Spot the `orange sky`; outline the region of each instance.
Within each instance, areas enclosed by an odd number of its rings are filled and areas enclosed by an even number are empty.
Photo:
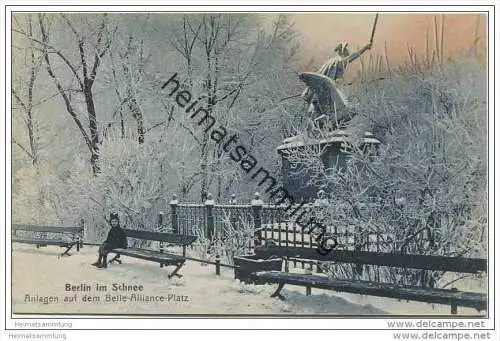
[[[312,56],[316,56],[316,64],[321,63],[332,55],[333,49],[339,41],[345,41],[349,43],[351,50],[368,42],[375,13],[296,13],[292,16],[302,37],[302,58],[306,63]],[[408,59],[408,45],[413,46],[419,55],[425,55],[426,37],[426,30],[428,30],[429,38],[429,44],[434,48],[434,19],[437,15],[438,31],[438,37],[440,41],[442,15],[431,13],[417,13],[413,14],[395,13],[380,13],[374,40],[372,54],[384,53],[384,44],[387,44],[388,53],[391,64],[395,64]],[[444,17],[444,32],[443,47],[445,59],[469,48],[477,35],[480,39],[478,47],[481,51],[481,55],[485,55],[485,39],[487,31],[487,18],[485,14],[470,13],[446,13]]]

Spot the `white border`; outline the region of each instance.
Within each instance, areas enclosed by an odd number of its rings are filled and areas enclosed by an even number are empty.
[[[304,318],[299,320],[291,318],[240,318],[236,319],[222,318],[187,318],[183,319],[155,318],[140,319],[134,318],[94,318],[68,319],[64,316],[51,316],[51,318],[72,323],[74,329],[155,329],[255,329],[347,329],[358,330],[362,336],[392,335],[392,330],[373,335],[369,332],[360,332],[365,329],[387,329],[387,321],[402,320],[408,321],[411,319],[372,319],[368,318],[356,319],[339,318],[319,319]],[[380,7],[384,2],[378,2],[378,6],[365,6],[361,8],[353,6],[326,6],[310,7],[276,6],[259,8],[252,6],[240,7],[200,6],[195,8],[182,6],[169,7],[157,6],[132,7],[128,6],[71,7],[65,6],[50,7],[38,6],[22,7],[17,5],[34,3],[30,1],[16,1],[14,6],[7,8],[6,28],[10,27],[10,12],[18,10],[25,11],[124,11],[163,11],[167,12],[184,11],[223,11],[227,12],[234,11],[277,11],[281,12],[330,11],[340,12],[345,11],[367,12],[372,11],[421,11],[444,12],[456,10],[463,11],[488,11],[490,16],[489,35],[488,39],[490,67],[493,67],[493,31],[494,13],[492,9],[479,6],[454,7],[450,6],[415,6],[411,7],[401,6]],[[493,256],[494,244],[493,237],[498,238],[493,225],[495,208],[493,175],[494,167],[494,152],[493,130],[490,130],[489,151],[490,234],[489,273],[494,275],[499,269]],[[7,283],[10,283],[10,233],[7,233],[7,240],[3,241],[3,230],[2,228],[0,251],[3,264],[4,251],[7,246],[6,269]],[[2,47],[1,59],[8,55],[6,79],[6,84],[10,84],[10,33]],[[489,99],[490,129],[494,126],[493,103],[494,93],[492,73],[490,69]],[[96,334],[80,331],[76,333],[67,333],[71,340],[86,340]],[[490,318],[486,321],[487,329],[493,328],[493,311],[498,311],[498,299],[495,299],[495,308],[490,300]],[[10,315],[10,284],[2,292],[8,310],[7,315]],[[10,113],[7,112],[6,136],[1,129],[2,143],[11,132],[11,124]],[[5,175],[7,192],[10,196],[10,162],[8,162]],[[6,203],[6,226],[10,226],[10,199]],[[2,86],[6,107],[10,108],[10,88],[8,97],[2,81]],[[353,331],[337,331],[335,336],[354,337]],[[8,316],[6,328],[14,328],[14,321]],[[498,73],[496,69],[496,90],[500,90]],[[489,276],[490,291],[492,291],[494,276]],[[28,317],[38,320],[49,317],[33,315]],[[161,332],[149,332],[148,336],[155,337]],[[496,22],[495,32],[500,32],[500,24]],[[90,0],[87,4],[98,4],[103,2]],[[297,332],[292,335],[302,335],[301,340],[308,335]],[[66,0],[51,3],[60,4],[68,4]],[[6,157],[10,160],[10,148],[8,148]],[[331,333],[325,332],[324,337],[331,338]],[[5,14],[3,5],[0,14],[3,18]],[[454,6],[465,2],[453,1]],[[421,3],[434,3],[434,1],[422,1]],[[172,330],[172,337],[179,335]],[[2,27],[2,40],[4,36],[4,27]],[[266,0],[257,2],[265,5]],[[499,326],[498,316],[495,327]],[[2,51],[5,45],[8,51]],[[0,70],[0,77],[5,69]],[[29,318],[23,314],[22,319]],[[499,58],[497,52],[496,64]],[[277,334],[271,337],[281,337]],[[422,320],[417,317],[414,321]]]

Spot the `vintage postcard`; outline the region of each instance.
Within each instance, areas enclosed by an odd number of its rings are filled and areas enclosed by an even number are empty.
[[[488,11],[378,11],[238,10],[229,10],[141,11],[102,10],[34,10],[18,8],[9,12],[11,76],[7,88],[11,157],[11,220],[7,227],[11,293],[7,310],[17,318],[28,316],[290,317],[355,318],[473,318],[475,324],[492,317],[491,235],[493,226],[489,212],[489,121],[490,19]],[[482,327],[466,324],[463,328]]]

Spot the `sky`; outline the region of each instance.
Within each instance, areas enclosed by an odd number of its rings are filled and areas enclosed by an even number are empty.
[[[428,34],[430,47],[435,47],[435,17],[437,22],[438,41],[441,41],[441,23],[444,16],[443,45],[445,59],[456,56],[465,50],[470,48],[475,38],[479,38],[478,47],[481,51],[481,55],[485,55],[485,41],[487,30],[487,18],[485,14],[471,13],[449,13],[445,14],[423,13],[380,13],[375,33],[372,54],[383,53],[386,45],[390,64],[396,65],[408,59],[408,46],[412,46],[419,55],[425,55],[426,47],[426,34]],[[333,50],[339,41],[349,42],[350,51],[367,43],[371,34],[375,13],[295,13],[291,15],[295,23],[295,27],[300,33],[302,42],[301,55],[301,62],[309,61],[311,57],[315,57],[316,65],[321,63],[333,55]]]

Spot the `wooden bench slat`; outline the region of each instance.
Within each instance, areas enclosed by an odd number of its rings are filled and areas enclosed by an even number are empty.
[[[332,250],[326,255],[321,255],[316,248],[288,247],[284,248],[278,246],[270,245],[268,246],[259,246],[255,248],[255,254],[262,258],[268,258],[272,256],[282,257],[312,259],[327,262],[331,262],[374,265],[394,267],[456,272],[461,273],[477,273],[481,271],[487,271],[487,259],[455,257],[405,254],[399,253],[387,253],[363,251],[341,250]]]
[[[83,226],[67,226],[63,227],[59,226],[38,226],[26,224],[11,224],[11,238],[12,242],[30,244],[39,246],[54,245],[67,248],[59,257],[66,256],[70,256],[69,252],[75,245],[78,252],[83,245],[81,241],[83,236],[84,228]],[[21,236],[17,234],[17,231],[22,231],[42,233],[56,233],[60,235],[53,237],[50,240],[47,236],[42,237],[38,236]],[[70,238],[61,238],[64,236],[69,236],[66,234],[72,234],[72,240],[67,240]]]
[[[47,239],[25,238],[11,238],[12,242],[16,242],[30,244],[51,245],[69,245],[73,243],[76,243],[76,241],[56,240],[52,239],[53,240]]]
[[[174,254],[150,250],[134,248],[129,248],[125,249],[117,248],[110,251],[123,255],[161,263],[170,264],[174,264],[184,262],[185,258],[181,256]]]
[[[309,275],[282,272],[278,271],[264,271],[255,273],[252,275],[271,283],[280,283],[324,289],[351,293],[385,297],[399,299],[404,299],[423,302],[449,305],[453,302],[461,306],[475,308],[481,310],[485,310],[487,305],[487,295],[481,293],[465,292],[454,292],[444,289],[422,288],[384,283],[355,280],[345,280],[331,279],[325,276]]]
[[[110,251],[117,254],[110,262],[116,261],[120,263],[122,262],[118,259],[118,255],[122,255],[159,263],[161,267],[173,265],[177,267],[168,276],[168,278],[172,278],[173,276],[182,277],[178,272],[185,263],[186,257],[167,252],[141,248],[117,248]],[[139,239],[166,242],[170,245],[177,245],[182,246],[184,255],[186,246],[192,244],[197,238],[196,236],[175,234],[169,233],[148,231],[125,229],[123,229],[128,239],[129,238],[135,238]]]
[[[133,238],[166,242],[179,245],[189,245],[193,243],[197,238],[197,236],[176,234],[160,232],[146,231],[127,229],[123,229],[128,238]]]
[[[76,234],[82,232],[84,228],[81,226],[67,226],[63,227],[59,226],[40,226],[21,224],[12,224],[12,231],[14,232],[19,230],[22,231],[43,232],[60,233],[72,233]]]

